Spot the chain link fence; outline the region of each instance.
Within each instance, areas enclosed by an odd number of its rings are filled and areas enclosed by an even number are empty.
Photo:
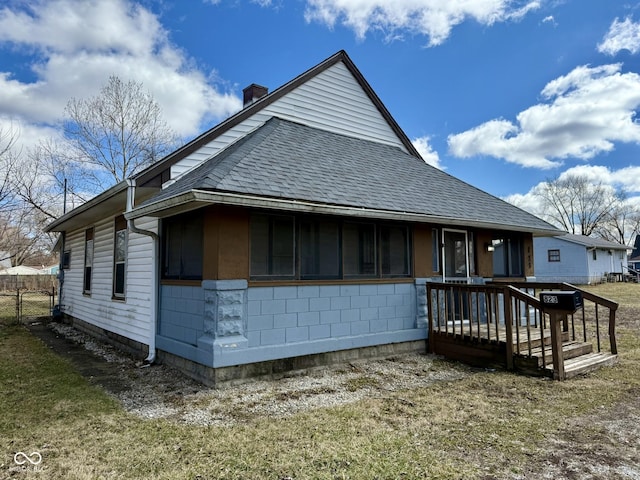
[[[0,323],[6,324],[17,323],[23,323],[32,320],[44,317],[51,317],[53,308],[56,302],[56,291],[54,287],[49,290],[37,290],[17,289],[14,291],[4,291],[0,292]]]

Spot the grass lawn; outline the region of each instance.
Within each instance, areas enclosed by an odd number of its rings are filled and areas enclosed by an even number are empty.
[[[461,380],[440,382],[339,407],[319,409],[280,419],[249,417],[244,424],[228,427],[200,427],[183,425],[163,420],[145,420],[126,413],[116,401],[89,383],[21,326],[0,324],[0,478],[92,479],[96,478],[223,479],[465,479],[540,478],[545,466],[557,460],[558,451],[571,455],[589,438],[608,438],[613,450],[633,454],[638,445],[615,445],[617,436],[605,434],[607,426],[591,419],[616,419],[636,410],[640,380],[640,284],[609,284],[590,288],[595,293],[620,302],[618,336],[620,364],[564,383],[501,372],[480,371]],[[43,461],[37,466],[18,467],[14,462],[14,453],[40,451]],[[598,478],[639,478],[606,475]],[[549,451],[555,444],[560,450]]]

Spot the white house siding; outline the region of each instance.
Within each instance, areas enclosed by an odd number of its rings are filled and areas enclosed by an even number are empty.
[[[596,249],[596,260],[593,259],[593,252],[589,249],[587,256],[589,267],[590,276],[596,281],[600,280],[604,276],[609,273],[622,273],[621,260],[619,256],[619,251],[604,249]],[[626,266],[626,258],[624,261]]]
[[[622,271],[620,262],[626,262],[626,259],[621,259],[617,250],[613,250],[611,255],[608,249],[596,249],[596,260],[593,259],[593,251],[585,246],[553,237],[534,238],[534,266],[535,276],[538,281],[557,282],[566,282],[574,284],[586,284],[599,282],[608,273],[618,273]],[[560,249],[560,262],[548,262],[548,250]]]
[[[587,258],[587,251],[585,246],[569,242],[553,237],[538,237],[534,239],[534,269],[536,280],[544,282],[566,282],[574,284],[587,284],[590,282]],[[548,262],[548,250],[560,250],[560,262]]]
[[[64,281],[61,302],[63,312],[70,316],[138,342],[148,344],[150,328],[150,312],[152,283],[152,262],[149,255],[152,250],[152,241],[149,237],[128,232],[125,295],[125,300],[112,300],[114,232],[114,217],[94,224],[94,257],[91,288],[91,295],[83,295],[85,229],[67,234],[65,250],[71,250],[70,268],[64,271]],[[157,231],[157,219],[144,218],[136,221],[136,227]]]
[[[220,150],[274,116],[293,121],[336,133],[398,146],[406,151],[405,147],[378,110],[343,63],[337,63],[287,94],[193,153],[171,167],[171,179],[184,173],[214,155]]]

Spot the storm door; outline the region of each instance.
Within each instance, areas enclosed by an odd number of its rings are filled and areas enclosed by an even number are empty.
[[[449,230],[443,229],[443,280],[458,282],[463,281],[467,283],[469,276],[469,266],[468,235],[466,231],[460,230]]]

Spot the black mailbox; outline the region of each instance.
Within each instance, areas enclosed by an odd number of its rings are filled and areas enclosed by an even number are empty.
[[[579,309],[583,304],[582,294],[578,291],[544,291],[540,293],[540,300],[545,310],[555,310],[569,313],[573,313]]]

